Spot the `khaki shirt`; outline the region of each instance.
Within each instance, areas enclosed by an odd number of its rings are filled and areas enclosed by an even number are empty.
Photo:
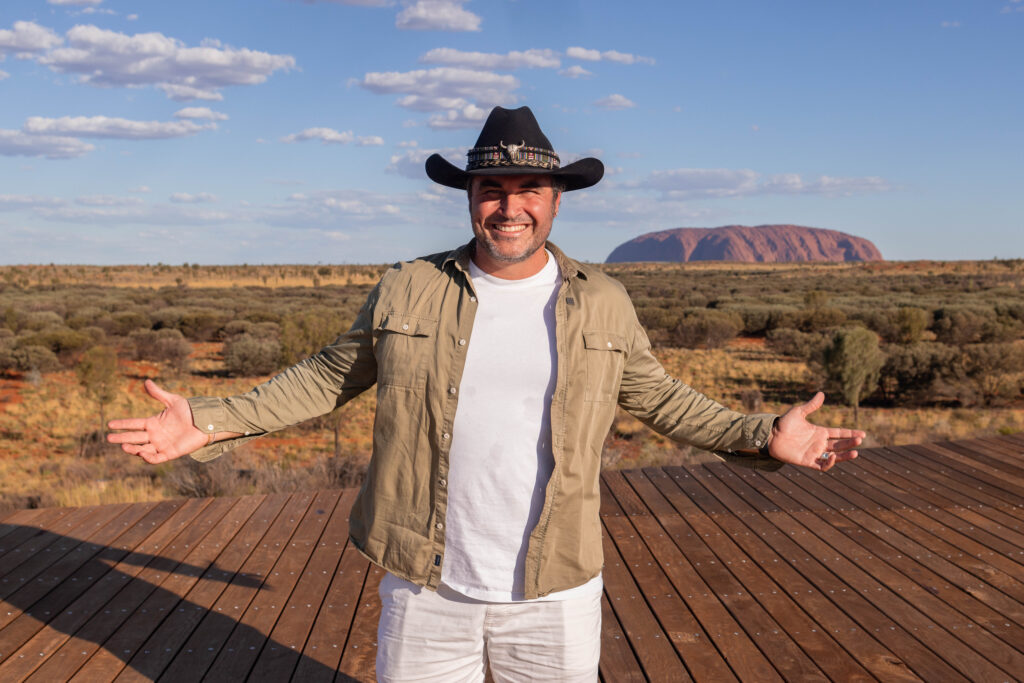
[[[321,351],[247,393],[224,399],[202,397],[189,400],[197,427],[207,432],[228,431],[248,435],[210,445],[192,455],[205,462],[248,440],[325,413],[376,384],[377,397],[372,459],[349,520],[352,541],[368,559],[402,578],[435,590],[439,583],[444,555],[449,449],[467,348],[472,342],[477,299],[468,271],[473,242],[460,249],[394,265],[373,289],[350,330]],[[583,584],[602,570],[599,480],[602,444],[614,417],[616,403],[661,434],[749,466],[774,469],[781,465],[764,454],[776,415],[745,415],[729,410],[667,374],[651,353],[649,342],[623,285],[592,267],[573,261],[549,242],[547,246],[559,262],[562,280],[556,303],[557,381],[551,406],[551,436],[554,464],[539,521],[530,536],[525,566],[525,595],[530,599]],[[760,451],[762,455],[740,456],[738,450]]]

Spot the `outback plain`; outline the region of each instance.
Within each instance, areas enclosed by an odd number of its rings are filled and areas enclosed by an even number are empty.
[[[328,415],[254,441],[205,466],[186,459],[150,467],[104,441],[106,419],[153,414],[160,406],[142,390],[145,378],[183,395],[227,395],[242,392],[319,349],[346,330],[385,266],[289,265],[198,266],[183,265],[87,266],[38,265],[0,267],[0,509],[144,501],[185,496],[231,495],[360,484],[369,456],[375,399],[372,390]],[[746,412],[780,412],[824,389],[827,403],[812,419],[823,424],[855,425],[869,432],[866,446],[883,446],[1024,431],[1024,259],[983,261],[756,264],[712,262],[680,264],[627,263],[598,266],[626,285],[657,355],[669,373],[727,405]],[[603,466],[616,468],[696,462],[713,456],[663,439],[620,410],[606,439]]]

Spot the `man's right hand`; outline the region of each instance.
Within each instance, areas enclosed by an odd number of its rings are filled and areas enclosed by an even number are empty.
[[[113,430],[130,430],[108,434],[108,442],[119,443],[126,453],[139,456],[150,464],[157,464],[183,456],[207,445],[210,439],[208,434],[195,427],[190,406],[184,397],[164,390],[151,380],[145,380],[146,393],[164,405],[164,410],[157,415],[146,418],[115,419],[108,422],[108,427]]]

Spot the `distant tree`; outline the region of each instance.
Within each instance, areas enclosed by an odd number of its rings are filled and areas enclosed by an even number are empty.
[[[99,404],[99,418],[100,432],[104,429],[106,424],[105,415],[105,406],[111,402],[116,396],[120,381],[116,353],[111,347],[100,345],[91,348],[83,354],[76,368],[76,372],[80,383],[85,389],[88,395]]]
[[[859,421],[859,402],[877,388],[881,369],[885,361],[884,353],[880,350],[876,334],[864,328],[844,328],[835,332],[830,343],[824,348],[821,358],[822,365],[829,385],[840,392],[847,404],[854,407],[854,423]]]

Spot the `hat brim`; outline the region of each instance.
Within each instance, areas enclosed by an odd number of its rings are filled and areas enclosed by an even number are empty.
[[[602,179],[604,172],[603,162],[595,158],[584,158],[558,169],[536,169],[527,167],[507,166],[497,166],[466,171],[457,167],[440,155],[435,153],[428,157],[425,163],[425,169],[428,176],[433,181],[451,188],[463,190],[467,189],[470,181],[474,176],[532,174],[549,176],[559,179],[565,186],[566,191],[582,189],[595,185]]]

